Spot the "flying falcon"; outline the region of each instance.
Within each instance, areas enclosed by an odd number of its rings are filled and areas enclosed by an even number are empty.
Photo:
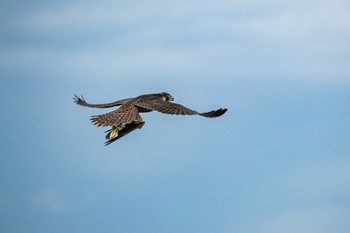
[[[108,108],[118,106],[122,106],[115,110],[104,114],[92,116],[90,120],[91,123],[99,127],[110,127],[112,128],[105,132],[107,133],[106,137],[107,141],[104,145],[108,145],[136,129],[141,128],[145,123],[139,113],[154,111],[156,111],[167,114],[186,115],[198,115],[210,118],[218,117],[224,114],[228,110],[225,108],[221,108],[217,110],[201,113],[178,104],[170,102],[175,99],[169,94],[165,92],[151,94],[141,95],[137,97],[124,99],[109,103],[97,104],[91,104],[85,101],[84,96],[78,97],[76,94],[73,99],[75,103],[82,106],[96,108]]]

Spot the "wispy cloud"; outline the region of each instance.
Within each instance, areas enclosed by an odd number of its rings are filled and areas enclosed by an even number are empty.
[[[10,25],[16,26],[18,30],[26,30],[37,33],[54,33],[61,37],[63,32],[82,33],[93,29],[112,30],[122,27],[131,33],[135,30],[151,29],[158,26],[171,28],[180,26],[184,29],[190,25],[192,30],[199,31],[212,31],[236,34],[244,32],[253,36],[276,41],[295,41],[321,32],[344,33],[350,28],[350,17],[347,13],[348,3],[339,0],[331,2],[327,1],[295,1],[291,4],[272,1],[263,3],[254,1],[244,2],[223,1],[216,3],[193,2],[165,4],[161,1],[151,5],[141,2],[130,4],[111,3],[105,4],[69,4],[51,8],[41,8],[34,12],[29,12],[25,15],[13,18]]]
[[[275,42],[280,42],[299,43],[305,40],[322,40],[330,36],[322,33],[333,33],[340,34],[347,33],[350,28],[349,24],[350,22],[350,16],[348,15],[346,10],[332,4],[316,4],[316,5],[295,9],[285,12],[277,12],[273,14],[260,17],[246,21],[243,25],[247,33],[253,33],[254,35],[263,39],[272,40]]]
[[[349,182],[350,182],[350,159],[331,159],[333,160],[316,162],[312,164],[302,164],[289,171],[285,175],[281,175],[270,181],[275,185],[271,189],[265,187],[261,190],[259,195],[270,197],[270,199],[264,199],[260,202],[268,202],[262,207],[272,209],[268,214],[257,214],[247,222],[231,224],[226,228],[238,232],[250,232],[273,233],[277,232],[298,233],[309,233],[307,232],[320,233],[335,232],[346,233],[350,226],[348,219],[350,215],[350,206],[341,201],[342,198],[347,198],[350,194]]]
[[[55,213],[63,213],[68,210],[68,206],[66,202],[65,202],[63,198],[60,190],[57,186],[53,185],[48,185],[39,190],[38,192],[32,199],[31,201],[33,205],[44,210]]]
[[[350,18],[346,10],[350,5],[344,1],[317,1],[309,0],[290,3],[275,1],[262,2],[256,1],[243,2],[221,1],[216,3],[198,1],[165,3],[161,1],[151,4],[140,1],[131,3],[114,3],[107,1],[108,4],[86,4],[68,3],[53,7],[43,7],[23,15],[13,16],[8,24],[12,32],[17,33],[19,38],[29,38],[17,44],[0,49],[1,67],[9,69],[20,67],[36,67],[40,69],[49,69],[66,77],[73,72],[75,77],[95,77],[108,79],[118,76],[141,76],[145,74],[160,76],[176,72],[178,78],[213,76],[220,72],[227,74],[215,78],[231,78],[235,76],[257,77],[255,78],[279,76],[285,78],[307,76],[315,80],[326,79],[342,79],[350,74],[348,53],[349,49],[348,40],[350,36]]]
[[[301,199],[308,200],[318,198],[342,195],[350,195],[350,188],[348,184],[350,183],[350,159],[340,159],[338,160],[326,161],[315,164],[305,164],[294,170],[284,176],[280,177],[280,185],[298,198],[303,198]]]

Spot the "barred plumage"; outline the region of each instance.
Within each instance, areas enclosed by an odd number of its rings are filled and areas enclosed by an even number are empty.
[[[144,112],[156,111],[167,114],[186,115],[199,115],[211,118],[218,117],[224,114],[227,110],[226,108],[222,108],[207,112],[201,113],[178,104],[170,102],[175,99],[169,94],[165,92],[143,95],[137,97],[124,99],[109,103],[99,104],[93,104],[87,103],[83,97],[74,96],[74,102],[81,106],[97,108],[107,108],[117,106],[122,106],[114,111],[99,115],[93,116],[91,118],[91,123],[99,127],[113,127],[108,132],[106,137],[108,140],[105,145],[107,145],[132,131],[137,128],[141,128],[144,123],[139,113]]]

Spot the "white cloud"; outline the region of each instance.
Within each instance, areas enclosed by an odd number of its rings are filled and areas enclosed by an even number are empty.
[[[296,77],[307,76],[311,79],[319,80],[326,79],[343,79],[349,75],[350,71],[347,58],[350,19],[346,9],[350,5],[344,1],[309,1],[289,2],[271,1],[261,3],[261,1],[220,1],[215,3],[195,1],[190,3],[184,1],[174,2],[170,8],[168,2],[157,1],[151,4],[140,1],[131,3],[109,2],[94,4],[73,4],[40,9],[13,19],[10,25],[16,30],[38,40],[55,40],[51,46],[43,46],[37,42],[33,44],[29,43],[15,47],[3,48],[0,52],[1,67],[13,69],[24,68],[46,69],[66,77],[70,74],[78,78],[109,79],[117,77],[134,76],[142,77],[144,74],[163,77],[170,73],[176,73],[178,78],[199,77],[207,76],[224,77],[220,72],[231,78],[235,76],[266,77]],[[66,48],[63,46],[72,42],[73,46]],[[80,40],[84,46],[75,46]]]
[[[350,28],[350,17],[347,10],[336,7],[332,4],[318,4],[311,7],[296,9],[286,12],[276,12],[273,14],[249,20],[245,23],[243,23],[243,28],[249,33],[253,33],[257,36],[276,42],[289,42],[291,43],[300,42],[300,40],[311,39],[317,40],[330,36],[326,34],[339,33],[346,33]]]
[[[140,1],[131,4],[110,2],[103,4],[74,4],[42,8],[35,12],[29,12],[25,15],[12,19],[12,25],[27,30],[44,33],[48,31],[59,33],[66,31],[79,32],[99,28],[110,30],[119,26],[137,27],[142,30],[142,27],[152,27],[160,25],[166,26],[173,25],[177,23],[181,26],[194,25],[193,29],[199,28],[213,30],[221,29],[233,32],[238,29],[276,40],[294,40],[304,34],[309,34],[319,30],[330,29],[341,31],[348,30],[350,19],[348,12],[349,4],[345,1],[295,1],[291,3],[271,0],[267,2],[255,1],[221,1],[214,3],[210,1],[205,2],[201,1],[185,2],[177,1],[173,3],[159,1],[155,4],[151,4]]]

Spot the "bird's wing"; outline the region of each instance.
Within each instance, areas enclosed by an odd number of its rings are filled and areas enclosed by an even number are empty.
[[[226,109],[222,109],[222,108],[208,112],[200,113],[194,110],[188,108],[179,104],[178,104],[163,100],[161,98],[157,99],[153,99],[149,101],[142,101],[142,98],[141,100],[134,103],[133,104],[140,107],[156,111],[167,114],[186,115],[199,115],[212,118],[213,117],[217,117],[222,115],[228,110]]]
[[[96,108],[108,108],[116,106],[119,106],[124,104],[135,98],[130,98],[124,99],[109,103],[95,104],[91,104],[85,101],[84,97],[82,96],[80,96],[74,95],[73,99],[75,103],[82,106]]]
[[[118,126],[128,124],[139,120],[141,116],[140,116],[137,108],[131,105],[127,106],[123,106],[118,109],[111,112],[99,115],[93,116],[91,117],[90,121],[95,125],[99,127],[116,126]]]

